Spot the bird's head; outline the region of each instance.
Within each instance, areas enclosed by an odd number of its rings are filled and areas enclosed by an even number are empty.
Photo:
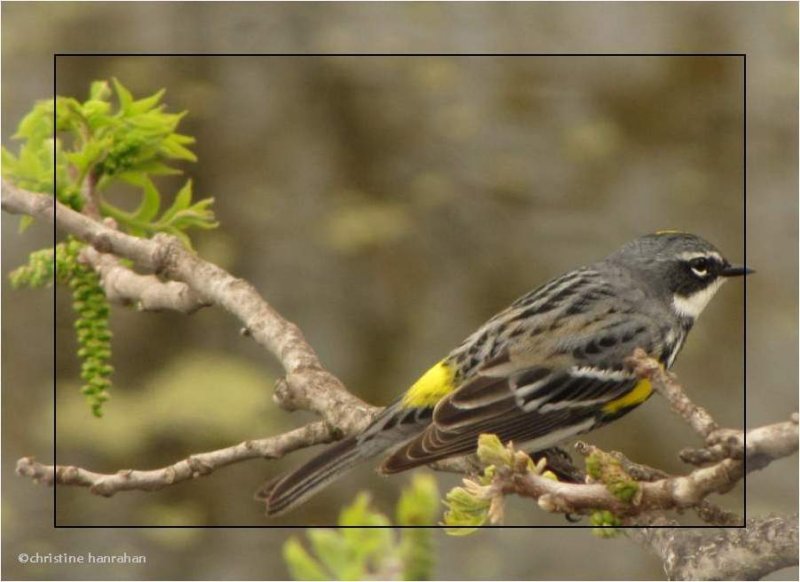
[[[659,296],[671,301],[671,305],[676,314],[683,318],[696,319],[723,283],[729,278],[743,276],[754,272],[743,265],[732,265],[713,245],[696,235],[675,231],[662,231],[633,240],[626,244],[608,258],[610,262],[616,263],[634,271],[651,285]]]

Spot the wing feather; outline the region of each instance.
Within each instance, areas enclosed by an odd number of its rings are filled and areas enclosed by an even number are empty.
[[[526,368],[506,377],[478,376],[441,401],[434,410],[432,422],[422,433],[394,452],[380,469],[384,472],[397,472],[445,458],[474,452],[478,436],[483,433],[494,433],[504,442],[513,441],[519,444],[539,441],[543,448],[590,429],[603,404],[618,397],[633,388],[637,378],[627,373],[620,373],[588,368],[575,368],[565,371],[555,371],[538,367]],[[493,394],[491,402],[486,403],[485,393]],[[527,395],[522,400],[518,397],[521,392]]]

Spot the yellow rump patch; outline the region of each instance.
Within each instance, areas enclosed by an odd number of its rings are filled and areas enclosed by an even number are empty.
[[[633,389],[621,397],[611,401],[603,406],[603,412],[611,414],[615,413],[623,409],[638,405],[645,401],[652,394],[652,385],[649,379],[644,379],[640,380]]]
[[[454,390],[454,380],[455,372],[443,359],[432,367],[415,382],[403,397],[402,402],[404,406],[422,408],[435,406],[442,398]]]

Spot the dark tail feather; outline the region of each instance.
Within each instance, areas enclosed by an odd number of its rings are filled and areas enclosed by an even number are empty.
[[[364,451],[359,449],[356,437],[350,437],[333,445],[304,465],[290,473],[267,482],[255,493],[255,499],[266,502],[266,515],[273,516],[284,513],[292,509],[344,474],[360,462],[378,453],[380,451]]]

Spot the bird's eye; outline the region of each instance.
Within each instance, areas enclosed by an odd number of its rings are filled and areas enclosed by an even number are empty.
[[[704,278],[708,276],[709,272],[710,263],[708,259],[703,257],[699,257],[690,261],[689,265],[692,271],[695,275],[699,277]]]

